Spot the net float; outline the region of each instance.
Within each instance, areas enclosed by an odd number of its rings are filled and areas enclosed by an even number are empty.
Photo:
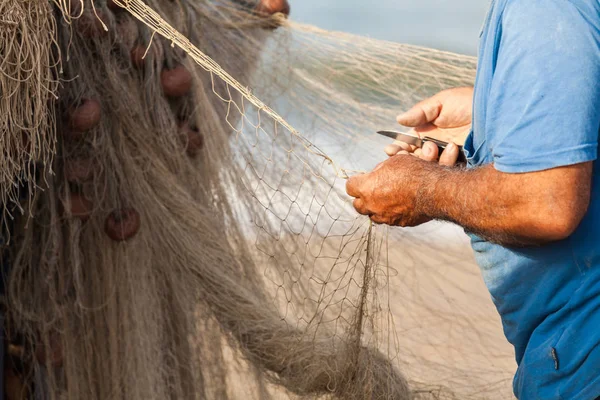
[[[83,99],[80,105],[68,113],[68,123],[70,130],[71,136],[76,136],[89,130],[96,126],[100,121],[101,115],[101,105],[97,100],[90,98],[86,99]]]
[[[161,84],[165,95],[169,97],[180,97],[186,95],[191,90],[192,84],[192,74],[182,65],[178,65],[172,69],[165,68],[161,73]]]
[[[282,15],[289,16],[291,8],[287,0],[261,0],[258,4],[255,9],[257,13],[262,15],[269,16],[279,13],[284,14]]]
[[[128,240],[135,236],[139,230],[141,225],[141,221],[139,213],[134,208],[125,208],[123,209],[115,210],[108,216],[105,222],[105,233],[113,240],[119,242]]]

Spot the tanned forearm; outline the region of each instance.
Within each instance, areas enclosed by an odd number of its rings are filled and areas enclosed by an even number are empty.
[[[592,163],[581,164],[532,173],[510,174],[499,172],[491,165],[469,170],[461,168],[446,168],[433,163],[423,163],[417,207],[425,214],[434,219],[450,221],[462,226],[467,230],[493,242],[508,246],[521,246],[541,244],[566,238],[577,228],[589,204]]]

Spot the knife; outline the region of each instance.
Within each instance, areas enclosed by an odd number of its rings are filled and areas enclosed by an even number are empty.
[[[426,136],[422,137],[422,138],[414,134],[401,132],[391,131],[387,131],[378,131],[377,133],[384,136],[421,148],[425,142],[431,142],[437,145],[439,153],[440,155],[449,143],[437,139]],[[459,146],[459,155],[457,161],[459,163],[466,163],[466,157],[463,150],[463,146]]]

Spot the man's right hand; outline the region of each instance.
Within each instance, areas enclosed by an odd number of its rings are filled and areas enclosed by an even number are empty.
[[[423,159],[429,161],[439,160],[441,165],[453,166],[456,162],[460,151],[454,142],[463,142],[471,129],[472,117],[473,88],[468,87],[445,90],[417,104],[405,113],[398,116],[397,120],[401,125],[412,128],[411,132],[420,136],[428,136],[451,143],[440,156],[437,146],[430,142],[426,142],[422,149],[412,146],[400,141],[396,141],[392,144],[386,147],[385,151],[390,157],[399,153],[410,153]]]

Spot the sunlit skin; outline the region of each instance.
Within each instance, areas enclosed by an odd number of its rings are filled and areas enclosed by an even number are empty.
[[[417,149],[404,143],[396,142],[385,149],[389,157],[369,173],[357,175],[348,180],[346,188],[349,195],[355,197],[354,206],[360,214],[367,215],[376,223],[406,227],[417,226],[433,219],[453,222],[493,242],[509,246],[536,245],[564,239],[571,235],[578,226],[586,212],[590,200],[592,169],[591,162],[537,172],[513,174],[497,171],[492,164],[468,170],[455,164],[458,156],[458,146],[451,145],[438,157],[437,146],[427,142],[422,149]],[[465,137],[471,127],[472,88],[459,88],[442,92],[416,105],[406,113],[398,117],[399,123],[431,136],[450,134]]]

